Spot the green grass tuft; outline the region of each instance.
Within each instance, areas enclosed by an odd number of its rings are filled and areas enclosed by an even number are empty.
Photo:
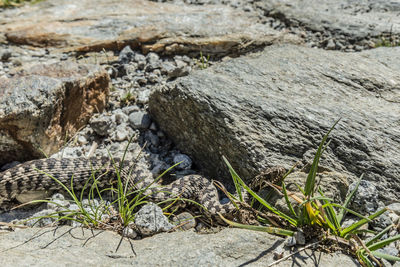
[[[204,56],[202,51],[200,51],[199,59],[194,59],[195,62],[198,67],[203,70],[209,67],[210,65],[210,57],[209,53],[206,57]]]
[[[49,177],[59,184],[64,191],[78,208],[72,209],[66,207],[59,203],[48,200],[36,200],[22,205],[38,203],[51,203],[57,206],[57,211],[47,215],[31,218],[25,221],[34,221],[33,226],[41,220],[48,218],[56,219],[55,223],[63,221],[74,221],[81,225],[89,228],[104,229],[116,231],[122,234],[124,229],[131,223],[135,221],[135,216],[138,210],[144,205],[148,203],[147,199],[146,190],[162,178],[167,173],[172,169],[181,163],[180,162],[170,167],[160,175],[150,184],[146,187],[136,189],[136,184],[133,184],[129,181],[124,181],[121,175],[124,160],[130,144],[134,136],[129,141],[119,165],[110,154],[109,156],[116,174],[116,183],[104,188],[99,188],[99,179],[101,179],[99,172],[101,168],[92,170],[90,179],[87,180],[80,192],[75,192],[74,187],[74,177],[71,177],[70,185],[68,186],[49,174],[37,169],[37,171]],[[166,204],[165,210],[177,201],[188,201],[179,197],[175,197],[156,203],[159,205]],[[111,200],[106,201],[103,195],[106,193],[111,196]],[[133,160],[137,161],[141,153]],[[83,198],[87,195],[87,201]],[[95,199],[100,199],[100,203]],[[128,173],[129,178],[131,173]]]
[[[393,47],[400,46],[400,42],[399,40],[395,40],[395,38],[390,37],[388,38],[382,37],[377,41],[375,43],[375,48],[382,47]]]
[[[336,237],[344,240],[348,247],[364,266],[373,266],[371,261],[378,262],[377,257],[393,261],[400,261],[400,258],[384,254],[377,250],[387,245],[400,239],[400,235],[382,240],[379,239],[394,226],[389,227],[364,244],[358,236],[362,231],[358,230],[364,225],[378,217],[387,211],[386,207],[367,217],[349,209],[348,207],[352,198],[357,190],[363,175],[359,179],[355,188],[347,197],[342,205],[332,202],[332,200],[324,196],[322,188],[316,186],[316,178],[320,157],[329,144],[328,137],[331,132],[339,121],[339,119],[324,136],[317,150],[303,189],[299,187],[300,194],[296,194],[287,191],[284,181],[281,186],[271,185],[277,190],[281,191],[289,210],[290,214],[285,214],[274,207],[247,186],[232,167],[228,161],[224,158],[232,177],[239,199],[235,199],[235,205],[239,206],[241,205],[246,206],[242,201],[240,194],[244,189],[252,196],[254,200],[260,204],[264,212],[271,213],[289,224],[284,224],[280,227],[246,225],[241,223],[231,221],[221,216],[223,220],[231,226],[258,231],[263,231],[276,234],[289,236],[293,235],[294,231],[304,229],[321,229],[313,231],[321,234],[317,237],[321,240],[335,240]],[[342,225],[346,213],[350,213],[360,218],[357,222],[345,228]],[[295,210],[290,200],[291,199],[298,203],[299,209]],[[258,217],[260,224],[268,222],[268,220]],[[359,245],[354,248],[353,243],[358,243]]]
[[[26,3],[29,3],[34,4],[39,2],[43,0],[0,0],[0,8],[15,7],[21,6],[22,5]]]

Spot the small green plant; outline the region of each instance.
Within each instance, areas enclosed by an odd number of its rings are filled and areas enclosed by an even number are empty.
[[[131,102],[135,101],[135,97],[134,94],[131,93],[131,91],[129,91],[121,98],[121,102],[125,104],[129,104]]]
[[[233,195],[228,195],[231,200],[245,205],[241,195],[242,189],[246,190],[253,198],[256,202],[260,203],[263,209],[274,214],[284,221],[288,222],[288,227],[253,226],[234,222],[220,216],[228,224],[236,227],[282,235],[291,236],[296,229],[305,229],[310,228],[319,230],[312,230],[316,233],[324,233],[318,237],[321,239],[336,240],[332,236],[344,239],[350,248],[355,241],[361,245],[352,251],[364,266],[372,266],[371,259],[377,261],[374,256],[395,261],[400,261],[400,258],[382,253],[376,250],[392,242],[400,239],[400,234],[384,240],[379,240],[385,233],[379,233],[372,239],[365,244],[358,238],[358,234],[362,233],[361,227],[386,212],[386,208],[382,209],[367,217],[365,217],[349,209],[348,206],[357,189],[362,177],[361,176],[355,188],[347,197],[343,205],[333,203],[331,199],[327,198],[320,187],[316,188],[316,178],[320,157],[329,144],[325,144],[330,133],[339,121],[338,119],[323,139],[319,146],[308,174],[304,188],[299,187],[300,194],[288,192],[283,181],[281,186],[270,184],[274,189],[281,191],[285,199],[290,214],[285,214],[274,207],[247,186],[232,167],[228,161],[224,158],[230,172],[239,198],[235,199]],[[359,217],[359,221],[347,227],[342,226],[343,221],[347,212]],[[260,222],[267,222],[268,215],[264,214],[264,216],[258,218]],[[298,203],[298,207],[296,211],[290,199]],[[289,171],[285,176],[291,172]],[[340,210],[338,213],[336,209]]]
[[[204,56],[201,50],[200,52],[200,57],[199,59],[195,59],[195,61],[198,67],[203,70],[209,67],[210,63],[209,62],[210,56],[208,53],[207,57]]]
[[[21,0],[1,0],[0,3],[0,7],[5,7],[18,6],[23,2],[25,1]]]
[[[382,37],[375,43],[375,47],[391,47],[400,46],[400,41],[396,41],[395,39],[391,37],[389,38]]]

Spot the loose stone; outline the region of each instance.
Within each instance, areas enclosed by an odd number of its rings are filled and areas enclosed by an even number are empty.
[[[129,120],[130,124],[133,128],[142,129],[146,129],[150,126],[151,122],[150,116],[147,113],[140,111],[136,112],[134,112],[129,115]]]
[[[138,93],[137,102],[137,103],[144,104],[148,103],[150,94],[151,93],[150,90],[146,89],[147,90],[141,91]]]
[[[165,217],[161,208],[153,203],[148,203],[139,210],[136,215],[135,219],[135,223],[136,227],[140,233],[145,236],[151,235],[155,234],[159,232],[163,232],[171,230],[173,227],[173,225],[169,223],[167,218]]]
[[[178,227],[179,225],[179,229],[186,230],[188,230],[196,227],[196,221],[194,217],[188,212],[182,212],[173,218],[173,220]]]
[[[5,50],[7,51],[3,51],[1,54],[1,60],[3,61],[7,61],[11,58],[12,54],[11,51]]]
[[[99,116],[101,117],[93,118],[90,121],[90,125],[92,128],[96,133],[97,134],[101,136],[106,136],[111,132],[109,131],[113,128],[112,121],[109,116]]]
[[[186,170],[191,169],[192,165],[192,161],[190,157],[184,154],[176,154],[173,159],[174,164],[181,162],[176,168],[179,169]]]
[[[119,56],[118,61],[122,63],[122,64],[126,64],[130,62],[134,59],[135,55],[134,51],[129,47],[131,46],[125,46],[120,52]]]

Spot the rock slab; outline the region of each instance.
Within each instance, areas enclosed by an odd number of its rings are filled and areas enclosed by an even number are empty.
[[[121,239],[117,234],[106,231],[93,231],[77,228],[61,227],[56,229],[43,229],[39,231],[35,229],[26,229],[10,233],[0,233],[0,252],[7,257],[0,257],[0,264],[5,267],[14,266],[101,266],[247,266],[265,266],[273,262],[273,251],[284,242],[282,238],[263,233],[237,229],[225,229],[215,234],[200,235],[190,231],[159,234],[155,236],[139,240],[123,240],[118,250],[116,250]],[[290,266],[298,264],[305,266],[357,266],[356,261],[348,256],[340,254],[326,254],[309,250],[305,251],[295,255],[275,266]]]
[[[0,152],[0,165],[13,160],[23,161],[41,157],[54,153],[63,145],[67,137],[71,136],[80,128],[85,125],[94,112],[100,112],[104,109],[109,92],[109,85],[110,79],[106,71],[99,66],[93,65],[76,64],[71,62],[63,62],[51,64],[41,64],[22,71],[17,75],[11,78],[0,79]]]
[[[264,51],[228,61],[179,79],[172,85],[166,85],[151,95],[149,107],[151,114],[163,130],[172,138],[182,151],[193,156],[196,163],[212,177],[227,182],[231,179],[221,158],[223,154],[244,179],[249,180],[267,167],[282,165],[288,168],[299,161],[310,162],[323,136],[337,119],[343,118],[333,132],[331,146],[326,152],[323,164],[332,170],[349,174],[354,178],[364,173],[366,179],[374,182],[383,199],[392,200],[400,197],[400,71],[400,48],[381,48],[360,53],[344,53],[287,45],[267,47]]]
[[[333,34],[342,34],[349,37],[353,40],[361,40],[367,38],[381,36],[400,36],[400,16],[399,18],[400,3],[397,1],[375,0],[371,1],[357,0],[328,0],[324,1],[312,0],[272,0],[270,1],[259,1],[256,5],[264,9],[268,15],[277,17],[291,25],[299,25],[313,31],[323,31],[327,30]]]
[[[9,43],[22,44],[38,47],[57,47],[64,51],[79,51],[84,52],[110,50],[119,50],[128,45],[135,49],[141,49],[145,53],[151,51],[163,54],[188,54],[194,52],[197,57],[201,50],[204,55],[211,54],[231,54],[271,44],[281,39],[280,32],[273,29],[269,26],[259,22],[256,16],[227,6],[217,5],[194,6],[169,3],[159,3],[142,0],[124,0],[120,1],[100,0],[54,0],[21,7],[17,9],[4,11],[0,19],[0,40],[2,33]]]

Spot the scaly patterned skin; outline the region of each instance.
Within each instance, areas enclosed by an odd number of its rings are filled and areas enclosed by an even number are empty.
[[[198,202],[206,208],[212,217],[216,217],[218,212],[224,215],[229,215],[236,209],[231,203],[223,204],[220,203],[217,190],[213,183],[204,177],[199,175],[190,175],[180,178],[168,185],[162,186],[153,183],[153,179],[145,175],[139,170],[135,170],[135,162],[123,162],[122,167],[120,168],[121,161],[115,158],[113,164],[109,158],[83,158],[69,159],[71,158],[57,159],[50,158],[30,161],[21,164],[0,173],[0,204],[5,200],[10,201],[25,193],[40,191],[59,191],[62,187],[50,177],[47,175],[50,175],[57,179],[69,188],[71,183],[71,177],[73,177],[73,183],[75,192],[80,192],[94,171],[98,182],[99,187],[104,187],[117,179],[116,171],[114,166],[121,169],[121,179],[125,182],[128,181],[130,187],[134,190],[142,189],[151,185],[144,193],[150,199],[156,202],[165,200],[175,196],[178,196]]]

